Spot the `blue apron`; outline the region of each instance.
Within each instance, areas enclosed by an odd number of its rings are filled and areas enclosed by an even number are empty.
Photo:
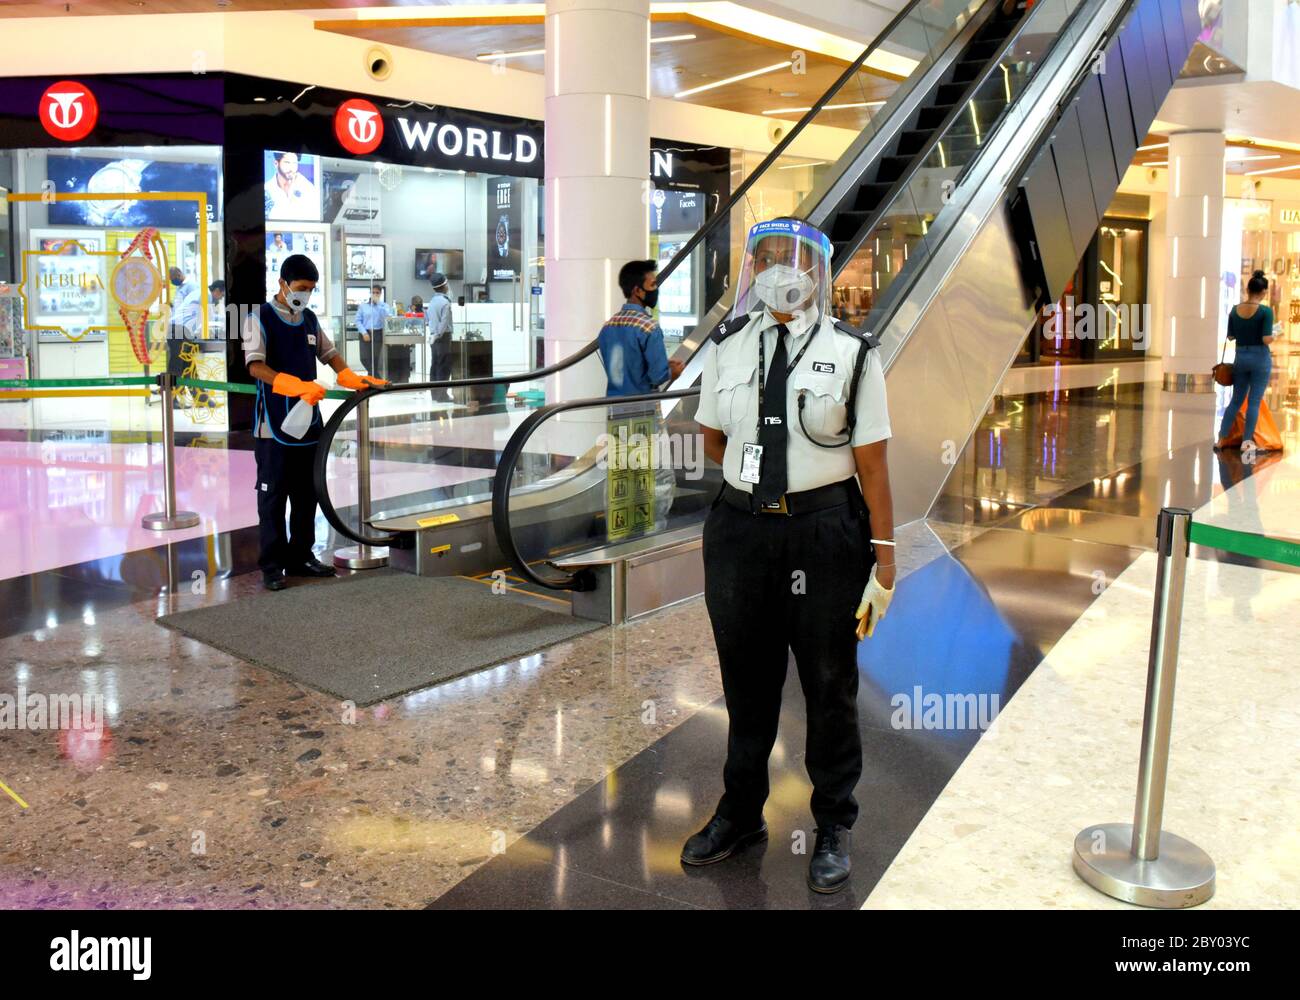
[[[316,377],[319,328],[314,312],[304,310],[302,324],[293,325],[284,321],[270,303],[260,305],[259,316],[266,340],[266,364],[277,372],[287,373],[306,381],[314,381]],[[257,384],[257,401],[254,434],[259,434],[262,420],[268,421],[272,438],[280,444],[288,446],[305,446],[317,444],[323,427],[319,406],[312,407],[312,424],[300,440],[281,432],[282,422],[299,399],[272,392],[268,384],[259,380]]]

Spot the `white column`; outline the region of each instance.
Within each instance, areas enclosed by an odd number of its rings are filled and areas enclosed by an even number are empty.
[[[1163,367],[1165,388],[1183,391],[1212,391],[1209,373],[1217,358],[1220,303],[1219,292],[1225,160],[1224,134],[1212,130],[1171,134],[1169,147],[1166,231],[1168,243],[1168,265],[1164,300],[1167,328],[1163,333],[1164,352]]]
[[[546,360],[548,364],[574,353],[597,335],[602,324],[624,300],[617,282],[618,269],[628,260],[648,257],[649,225],[647,202],[649,147],[649,0],[546,0],[545,194]],[[605,381],[599,362],[594,359],[552,380],[547,397],[552,400],[604,395]]]

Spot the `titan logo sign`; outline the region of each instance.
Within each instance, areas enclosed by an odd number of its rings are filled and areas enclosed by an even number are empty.
[[[359,98],[353,98],[340,105],[336,112],[334,125],[336,138],[345,149],[354,154],[361,155],[373,152],[381,143],[384,133],[384,122],[378,108],[372,102]]]
[[[538,144],[533,137],[520,133],[512,138],[499,130],[471,126],[464,128],[448,123],[439,124],[435,121],[412,121],[406,118],[397,118],[403,143],[410,150],[428,151],[432,142],[441,154],[451,157],[463,157],[526,164],[537,160]]]
[[[1300,209],[1280,209],[1280,223],[1287,225],[1296,225],[1300,224]]]
[[[98,119],[99,107],[93,94],[85,85],[72,81],[60,81],[46,89],[39,103],[39,117],[43,127],[52,137],[65,141],[76,141],[84,138],[94,129]]]

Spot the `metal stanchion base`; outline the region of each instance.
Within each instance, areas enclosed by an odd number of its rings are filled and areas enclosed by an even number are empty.
[[[164,513],[154,513],[143,516],[141,523],[142,527],[150,530],[159,531],[173,530],[192,527],[198,525],[200,521],[200,514],[189,511],[177,511],[174,516],[169,517]]]
[[[1073,866],[1077,874],[1092,887],[1112,897],[1143,906],[1163,908],[1184,908],[1196,906],[1211,898],[1215,889],[1215,866],[1209,855],[1192,843],[1167,831],[1160,833],[1160,856],[1152,861],[1139,860],[1131,854],[1133,826],[1127,823],[1113,823],[1087,827],[1078,834],[1074,843]],[[1096,844],[1104,845],[1104,850],[1096,851]]]
[[[389,560],[388,547],[348,546],[337,549],[333,556],[333,563],[335,567],[356,570],[379,568],[387,565]]]

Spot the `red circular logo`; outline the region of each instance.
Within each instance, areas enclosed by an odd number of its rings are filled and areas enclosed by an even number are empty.
[[[336,112],[334,127],[336,138],[345,149],[355,154],[369,154],[379,146],[384,134],[384,122],[378,108],[368,100],[353,97],[340,105]]]
[[[52,85],[43,93],[39,107],[39,118],[46,131],[55,138],[66,141],[76,141],[84,138],[96,127],[99,111],[97,101],[89,87],[75,81],[61,81]]]

